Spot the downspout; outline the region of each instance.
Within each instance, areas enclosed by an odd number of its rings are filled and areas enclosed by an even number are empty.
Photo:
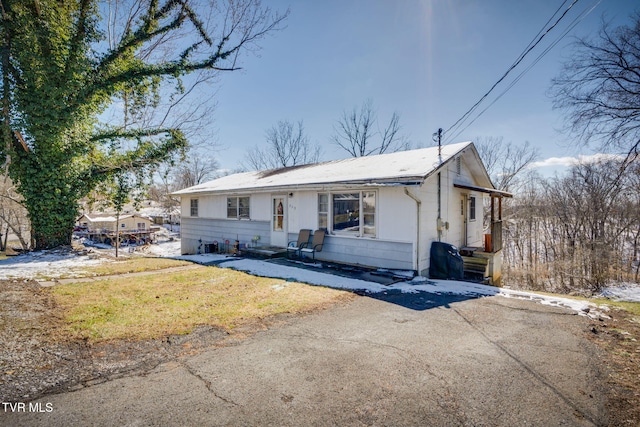
[[[442,173],[438,172],[437,178],[437,225],[437,239],[439,243],[442,238],[442,220],[441,213],[442,209],[441,194],[441,174]]]
[[[415,196],[405,187],[404,189],[404,193],[411,198],[416,202],[417,222],[416,220],[417,225],[416,248],[416,256],[415,265],[417,274],[420,275],[419,263],[420,259],[420,221],[421,205],[422,201]]]
[[[442,236],[442,220],[441,213],[442,209],[441,196],[441,172],[438,172],[437,177],[437,225],[437,239],[440,243]],[[442,141],[443,129],[439,128],[437,132],[433,134],[434,139],[438,144],[438,169],[443,165],[442,156]]]

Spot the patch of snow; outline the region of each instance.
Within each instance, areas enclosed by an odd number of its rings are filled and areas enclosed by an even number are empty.
[[[607,287],[603,290],[601,294],[603,297],[610,298],[617,301],[621,301],[640,302],[640,285],[631,283],[622,283],[616,286]]]
[[[0,280],[19,279],[32,279],[42,277],[52,278],[67,277],[77,277],[81,273],[70,274],[70,270],[91,266],[98,265],[107,261],[108,259],[91,257],[84,255],[78,255],[74,253],[67,253],[55,251],[38,251],[23,254],[0,261]]]
[[[173,259],[185,260],[193,262],[200,264],[207,264],[216,263],[232,259],[233,260],[238,259],[232,256],[234,255],[218,254],[198,254],[194,255],[190,255],[172,256]]]
[[[160,241],[157,243],[149,245],[145,251],[147,254],[160,257],[175,257],[180,255],[181,251],[181,243],[179,239],[174,240]]]
[[[285,289],[287,287],[287,283],[285,282],[286,283],[276,284],[271,286],[275,291],[279,291]]]
[[[113,249],[115,251],[114,247],[112,245],[93,241],[89,239],[83,238],[81,238],[80,241],[84,246],[89,247],[107,250]]]
[[[566,308],[575,311],[581,315],[596,318],[600,317],[605,318],[610,318],[604,312],[608,311],[608,307],[604,306],[599,306],[593,303],[587,301],[561,297],[544,295],[529,292],[517,291],[501,288],[498,295],[509,298],[513,298],[526,299],[546,305],[557,307]]]
[[[389,288],[380,284],[372,282],[338,276],[318,271],[313,271],[295,267],[280,265],[258,260],[250,259],[237,259],[218,264],[219,267],[230,268],[240,271],[246,272],[253,275],[265,277],[274,277],[316,285],[348,290],[363,290],[375,293],[384,291]]]

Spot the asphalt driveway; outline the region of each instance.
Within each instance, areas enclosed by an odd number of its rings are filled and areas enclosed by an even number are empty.
[[[414,295],[432,304],[412,304],[405,299],[401,303],[366,297],[265,330],[233,346],[209,349],[194,356],[159,365],[154,371],[110,381],[68,393],[46,396],[27,407],[25,412],[0,412],[0,424],[15,426],[212,426],[223,425],[324,426],[328,425],[461,426],[586,426],[607,424],[598,351],[584,336],[591,321],[571,311],[504,297],[469,299]]]

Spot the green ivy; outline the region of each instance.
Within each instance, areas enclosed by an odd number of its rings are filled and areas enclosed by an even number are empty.
[[[99,122],[100,115],[117,99],[126,99],[128,111],[133,115],[141,114],[145,109],[157,106],[161,98],[161,82],[174,81],[177,93],[183,90],[181,77],[195,70],[216,69],[219,62],[234,55],[244,42],[251,42],[271,29],[265,15],[247,13],[246,17],[257,17],[255,32],[228,48],[230,33],[217,42],[208,37],[189,1],[163,0],[140,3],[145,7],[119,41],[108,48],[102,31],[99,2],[95,0],[3,0],[0,21],[0,59],[2,111],[0,156],[10,158],[9,174],[24,200],[32,226],[35,250],[69,244],[78,211],[78,202],[100,184],[129,173],[142,176],[151,174],[160,163],[170,161],[183,154],[188,142],[180,129],[117,127]],[[149,44],[181,30],[188,23],[200,37],[187,38],[184,50],[173,60],[147,58],[139,53]],[[245,30],[250,27],[237,24],[234,28]],[[207,54],[202,51],[201,46],[209,47]],[[276,17],[276,23],[284,17]]]

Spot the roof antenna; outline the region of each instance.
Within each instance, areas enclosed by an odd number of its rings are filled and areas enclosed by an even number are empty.
[[[438,143],[438,154],[439,162],[442,163],[442,157],[441,153],[442,147],[442,137],[443,129],[439,128],[437,132],[433,134],[433,140]]]

